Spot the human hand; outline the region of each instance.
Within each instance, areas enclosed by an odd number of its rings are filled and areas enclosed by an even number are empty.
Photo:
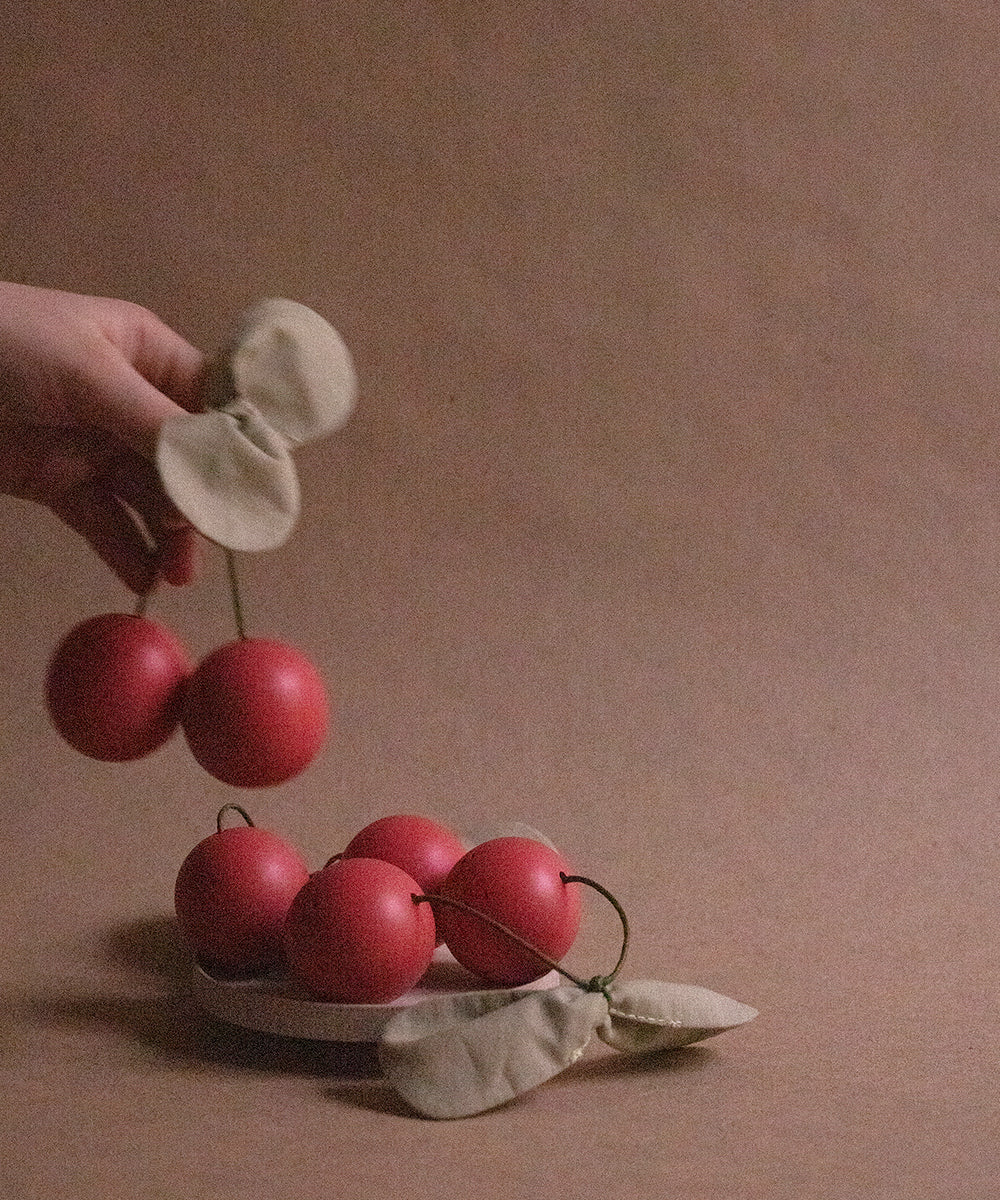
[[[149,311],[132,303],[0,282],[0,492],[42,504],[83,537],[133,592],[144,593],[159,576],[174,584],[189,583],[195,572],[195,532],[163,493],[152,458],[162,422],[197,405],[197,391],[204,365],[203,355]]]

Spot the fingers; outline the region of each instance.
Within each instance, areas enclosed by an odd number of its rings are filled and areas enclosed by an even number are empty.
[[[188,526],[165,534],[159,548],[158,568],[160,576],[174,586],[185,586],[193,581],[197,574],[199,562],[199,543],[194,531]]]
[[[48,506],[67,526],[83,537],[99,556],[124,583],[135,594],[145,594],[159,579],[179,587],[193,582],[197,569],[197,546],[195,532],[189,527],[152,530],[148,524],[138,522],[133,510],[104,481],[94,481],[56,498]]]
[[[159,574],[169,582],[179,586],[191,582],[196,572],[197,546],[193,529],[164,494],[158,475],[150,465],[162,425],[168,419],[200,407],[200,390],[206,366],[205,355],[149,310],[126,302],[110,302],[103,328],[111,353],[104,356],[96,379],[106,398],[114,398],[107,429],[143,458],[122,458],[115,461],[112,482],[115,491],[140,515],[157,546]]]
[[[151,464],[163,422],[198,407],[204,355],[150,311],[130,302],[0,284],[0,356],[10,360],[0,378],[11,398],[0,434],[0,490],[45,504],[85,539],[132,590],[144,591],[158,562],[162,577],[180,585],[191,581],[197,564],[195,532],[170,503]]]
[[[139,593],[148,589],[156,575],[173,584],[184,585],[192,581],[197,570],[197,540],[194,531],[163,493],[154,465],[139,454],[125,450],[106,437],[76,431],[0,426],[0,491],[45,505],[71,528],[82,536],[130,589]]]
[[[160,368],[174,372],[168,382],[178,400],[173,398],[148,379],[137,366],[119,354],[107,353],[94,365],[92,375],[86,384],[88,406],[95,424],[107,433],[118,438],[138,453],[149,459],[154,456],[159,433],[164,422],[187,411],[185,405],[195,406],[200,366],[193,377],[186,374],[189,368],[163,362],[157,364]]]
[[[130,590],[141,595],[150,589],[156,578],[157,558],[133,518],[107,487],[98,483],[90,483],[54,499],[49,507],[66,525],[85,539],[92,548]]]
[[[205,367],[203,354],[149,310],[126,301],[92,300],[85,341],[75,348],[79,366],[72,374],[72,386],[77,392],[76,425],[84,427],[90,424],[118,438],[139,453],[152,458],[160,428],[166,420],[199,407],[200,387]]]
[[[205,355],[148,309],[128,305],[130,319],[125,327],[112,328],[110,340],[120,348],[124,356],[142,378],[182,408],[191,411],[198,406],[200,385],[206,364]]]
[[[182,586],[192,582],[197,570],[197,539],[194,531],[188,522],[163,493],[155,467],[144,458],[133,453],[115,457],[106,470],[107,484],[112,494],[127,505],[141,521],[154,545],[154,557],[158,574],[169,583]]]

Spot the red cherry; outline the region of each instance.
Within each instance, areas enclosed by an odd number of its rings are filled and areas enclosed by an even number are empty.
[[[337,860],[312,876],[296,896],[288,912],[284,936],[285,959],[292,975],[318,998],[343,1003],[389,1003],[409,990],[427,970],[435,948],[435,922],[428,903],[417,903],[413,898],[420,890],[415,880],[400,868],[381,860],[353,858]]]
[[[550,960],[557,962],[570,950],[580,925],[581,903],[578,884],[563,882],[562,875],[571,873],[563,857],[543,843],[524,837],[500,837],[475,846],[458,861],[439,890],[442,897],[456,899],[507,927]],[[478,917],[445,903],[433,903],[438,932],[457,961],[489,982],[504,986],[517,986],[542,977],[550,968],[545,961]]]
[[[263,638],[241,638],[216,649],[197,666],[186,688],[180,724],[197,763],[215,778],[237,787],[262,787],[278,785],[299,774],[313,760],[323,744],[328,724],[328,704],[323,682],[313,665],[298,651],[282,642]]]
[[[46,703],[51,720],[62,737],[77,751],[101,761],[120,762],[141,758],[164,745],[178,725],[184,684],[193,667],[186,650],[171,631],[146,617],[123,613],[107,613],[90,618],[72,629],[55,650],[49,664],[46,681]]]
[[[175,883],[175,908],[183,937],[196,955],[224,971],[241,973],[262,970],[280,959],[282,926],[294,897],[309,878],[307,866],[297,851],[271,832],[249,825],[221,829],[199,842],[183,861]]]
[[[393,863],[414,878],[424,893],[437,891],[453,866],[465,854],[465,847],[450,830],[424,816],[403,814],[384,817],[372,822],[355,835],[342,854],[342,858],[367,857]]]
[[[441,885],[454,865],[465,854],[465,848],[456,835],[445,827],[424,816],[414,815],[394,815],[376,819],[354,836],[342,854],[343,858],[366,857],[390,862],[404,870],[416,880],[423,892],[433,892]]]

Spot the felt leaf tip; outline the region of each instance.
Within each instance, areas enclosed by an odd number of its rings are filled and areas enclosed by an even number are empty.
[[[668,983],[651,980],[640,980],[614,984],[611,989],[608,1016],[597,1030],[598,1036],[610,1046],[625,1053],[646,1054],[685,1046],[740,1026],[758,1016],[757,1009],[700,986]]]

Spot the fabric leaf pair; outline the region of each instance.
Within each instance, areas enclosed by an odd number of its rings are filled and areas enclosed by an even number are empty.
[[[297,446],[319,438],[341,426],[352,412],[357,388],[355,371],[348,351],[337,331],[313,310],[289,300],[267,298],[245,311],[228,346],[209,367],[201,391],[202,411],[176,416],[162,426],[157,449],[157,465],[166,493],[191,524],[212,541],[233,550],[262,551],[280,546],[293,531],[300,512],[300,487],[291,454]]]
[[[424,1116],[441,1119],[468,1117],[494,1108],[552,1078],[579,1059],[594,1034],[619,1051],[632,1054],[649,1053],[683,1046],[744,1024],[758,1014],[751,1007],[701,987],[645,980],[610,984],[602,990],[589,991],[572,984],[534,991],[508,990],[443,997],[399,1012],[388,1024],[378,1050],[386,1080],[409,1105]]]

